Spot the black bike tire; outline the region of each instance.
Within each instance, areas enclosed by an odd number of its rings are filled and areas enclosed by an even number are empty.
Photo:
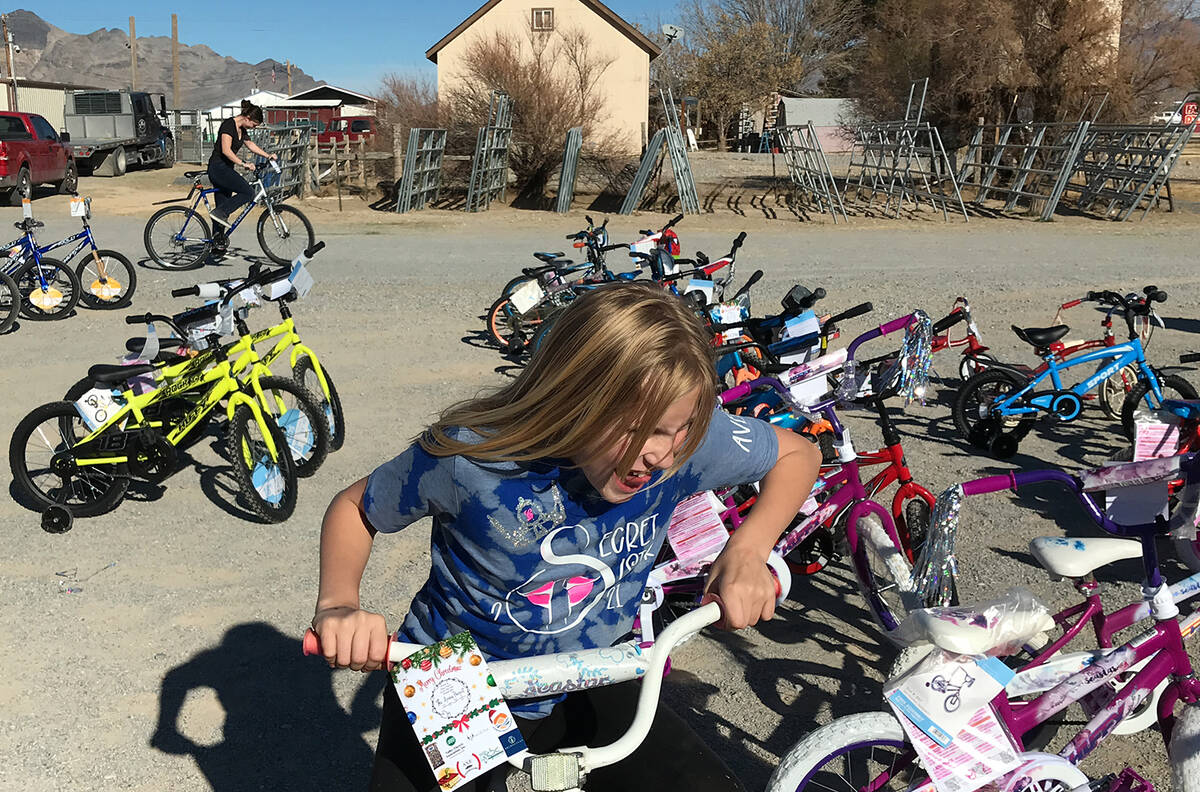
[[[249,438],[248,429],[251,425],[257,428],[254,413],[248,405],[242,404],[236,408],[227,428],[225,452],[233,468],[233,473],[244,501],[256,516],[268,523],[279,523],[288,519],[294,511],[296,505],[298,481],[291,455],[287,450],[286,440],[274,421],[264,422],[279,453],[276,460],[280,474],[284,480],[284,490],[278,503],[270,503],[258,492],[253,482],[251,470],[246,467],[242,451],[242,441]]]
[[[518,287],[528,282],[536,280],[538,278],[524,275],[511,279],[503,288],[501,292],[501,297],[508,297]]]
[[[1121,407],[1121,420],[1122,430],[1127,438],[1132,441],[1135,437],[1136,427],[1134,421],[1134,415],[1138,405],[1150,391],[1150,386],[1148,382],[1143,380],[1138,382],[1127,395]],[[1183,399],[1192,400],[1197,399],[1197,391],[1189,382],[1179,375],[1169,374],[1157,374],[1162,389],[1170,388],[1178,392]]]
[[[147,253],[152,260],[165,269],[181,271],[195,269],[203,265],[213,250],[212,237],[208,224],[199,214],[186,207],[176,206],[162,208],[148,220],[143,233],[143,240]],[[166,215],[182,213],[191,217],[185,222],[194,222],[198,224],[206,241],[201,247],[198,255],[178,264],[168,262],[156,251],[151,239],[151,234],[154,227]]]
[[[279,264],[287,265],[293,263],[293,258],[283,257],[274,252],[267,243],[265,233],[267,224],[271,217],[270,209],[265,209],[259,216],[256,230],[259,243],[266,255],[273,261]],[[312,224],[306,216],[295,207],[285,204],[281,204],[274,207],[276,214],[291,214],[296,216],[303,226],[307,235],[307,240],[302,249],[311,248],[315,243],[315,236]]]
[[[324,462],[330,450],[330,431],[321,400],[300,382],[290,378],[278,376],[265,376],[258,379],[257,384],[265,392],[275,390],[291,394],[314,429],[315,438],[311,455],[305,461],[298,460],[292,455],[297,478],[312,477]]]
[[[45,508],[55,505],[65,505],[74,517],[89,517],[105,513],[115,508],[124,497],[129,484],[129,477],[114,475],[111,480],[111,486],[99,497],[85,504],[69,505],[43,494],[34,482],[29,472],[25,455],[28,440],[35,428],[51,420],[57,419],[57,424],[66,418],[81,419],[73,403],[65,401],[58,401],[44,404],[34,409],[19,422],[10,439],[9,462],[14,484],[29,501]]]
[[[136,271],[129,259],[119,252],[109,249],[99,249],[95,253],[103,258],[109,259],[108,268],[112,268],[112,261],[116,262],[123,271],[122,275],[125,279],[126,287],[117,300],[103,300],[91,292],[89,288],[83,286],[84,276],[90,266],[94,265],[94,259],[89,255],[85,256],[76,269],[76,275],[80,281],[81,286],[80,301],[85,307],[98,310],[111,310],[123,308],[130,305],[134,293],[136,289]]]
[[[19,315],[31,321],[55,321],[69,317],[78,304],[82,288],[74,271],[65,263],[57,259],[41,257],[40,266],[61,270],[69,281],[72,292],[68,299],[52,312],[48,313],[35,308],[22,290],[22,277],[33,271],[34,267],[39,266],[36,260],[31,259],[22,266],[14,278],[21,296]]]
[[[344,410],[336,386],[327,366],[322,365],[321,370],[324,375],[329,392],[327,397],[323,392],[315,391],[314,394],[319,400],[328,402],[333,420],[330,430],[329,450],[335,452],[343,447],[346,435],[345,430]],[[306,382],[306,374],[311,371],[316,379],[315,369],[309,356],[304,354],[297,362],[293,370],[293,379],[311,391]]]
[[[21,300],[16,282],[8,274],[0,273],[0,291],[8,295],[8,306],[0,306],[0,335],[8,332],[16,321],[19,313]]]
[[[975,423],[968,423],[966,404],[968,395],[979,389],[985,384],[995,381],[1006,381],[1019,388],[1026,384],[1015,374],[1004,369],[988,368],[974,375],[962,384],[958,389],[952,410],[954,423],[961,437],[967,440]],[[1023,438],[1033,429],[1034,420],[1019,420],[1013,428],[1006,430],[1018,441]]]

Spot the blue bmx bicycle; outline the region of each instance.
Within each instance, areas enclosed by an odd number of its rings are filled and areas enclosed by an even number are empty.
[[[11,279],[15,288],[21,316],[31,320],[55,320],[70,316],[79,301],[81,290],[79,278],[64,261],[41,255],[51,248],[38,247],[33,229],[45,226],[43,222],[27,217],[13,224],[24,235],[4,247],[0,265],[0,273]]]
[[[215,226],[213,231],[198,209],[202,203],[209,214],[215,206],[218,189],[203,186],[201,178],[206,172],[202,170],[184,172],[194,182],[187,196],[162,203],[192,202],[190,206],[167,206],[151,216],[144,229],[144,242],[149,257],[164,268],[178,270],[194,269],[202,265],[210,255],[224,255],[228,248],[229,236],[260,203],[264,208],[257,221],[257,238],[264,252],[276,264],[290,264],[300,253],[316,244],[312,223],[296,208],[285,204],[270,194],[271,181],[279,177],[279,165],[273,160],[267,160],[256,167],[251,183],[255,190],[254,199],[232,220],[228,229],[223,231]]]
[[[998,362],[969,378],[959,389],[953,410],[954,421],[961,435],[975,447],[988,450],[995,457],[1005,459],[1017,453],[1020,440],[1026,436],[1039,418],[1047,416],[1060,421],[1073,421],[1083,412],[1083,397],[1106,380],[1124,370],[1134,371],[1136,380],[1121,406],[1122,427],[1128,438],[1134,435],[1134,414],[1141,403],[1155,410],[1165,398],[1196,399],[1196,390],[1182,377],[1158,373],[1147,363],[1141,340],[1135,328],[1135,317],[1148,316],[1153,303],[1165,302],[1167,294],[1150,286],[1144,300],[1124,296],[1112,291],[1089,292],[1085,300],[1122,309],[1129,333],[1129,341],[1060,359],[1050,346],[1071,331],[1066,324],[1045,328],[1012,328],[1019,338],[1031,345],[1045,362],[1045,368],[1034,374]],[[1062,373],[1069,368],[1094,365],[1095,371],[1069,389],[1064,388]]]

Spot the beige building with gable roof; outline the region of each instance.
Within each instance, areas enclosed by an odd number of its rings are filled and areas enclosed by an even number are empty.
[[[649,63],[660,54],[660,48],[639,31],[597,0],[489,0],[425,53],[437,66],[438,96],[442,100],[448,87],[464,77],[463,58],[473,42],[487,39],[497,34],[508,35],[521,42],[577,30],[587,32],[594,51],[614,59],[599,80],[598,91],[604,102],[607,119],[602,125],[605,130],[619,135],[630,153],[640,153],[646,133],[649,107]]]

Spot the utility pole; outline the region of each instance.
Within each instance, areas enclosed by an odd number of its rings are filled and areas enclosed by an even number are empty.
[[[173,81],[173,96],[172,109],[177,110],[180,108],[180,77],[178,47],[178,30],[177,15],[173,13],[171,16],[172,26],[172,59]]]
[[[289,97],[292,95],[292,66],[289,61],[286,61],[287,85],[287,93]]]
[[[137,75],[137,56],[136,54],[137,46],[135,26],[135,20],[133,16],[129,16],[129,43],[131,62],[131,90],[136,91],[138,86]]]
[[[16,77],[14,68],[13,47],[13,38],[7,27],[7,15],[0,15],[0,30],[3,36],[5,49],[6,61],[9,78],[9,106],[13,112],[19,111]]]

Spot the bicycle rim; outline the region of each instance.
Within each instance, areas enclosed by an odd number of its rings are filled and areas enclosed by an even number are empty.
[[[22,472],[37,498],[47,504],[53,503],[69,507],[75,513],[87,516],[89,509],[112,498],[118,488],[127,487],[127,478],[116,474],[109,466],[89,466],[77,469],[68,476],[54,471],[51,464],[55,456],[75,446],[89,431],[77,413],[72,416],[63,410],[48,416],[30,428],[22,448],[11,454],[14,467],[19,463],[23,471],[14,470],[14,476],[19,477]]]
[[[28,311],[32,315],[42,317],[53,317],[67,312],[74,301],[75,296],[75,288],[65,265],[48,264],[44,261],[29,266],[21,272],[17,279],[18,288]]]
[[[283,467],[277,459],[273,459],[261,429],[256,421],[249,421],[241,428],[240,447],[241,453],[240,462],[248,472],[252,486],[262,500],[270,505],[276,505],[282,502],[286,490],[287,482]]]
[[[874,514],[860,518],[858,529],[858,547],[854,554],[853,562],[861,591],[874,618],[886,634],[890,634],[903,620],[910,608],[915,606],[914,596],[910,589],[912,569],[902,548],[895,547],[880,519]]]
[[[818,762],[795,790],[858,790],[869,788],[875,792],[907,790],[914,779],[925,777],[924,772],[914,765],[915,756],[911,748],[904,741],[881,738],[875,738],[840,747]]]
[[[309,246],[309,240],[307,227],[300,217],[282,207],[277,207],[273,214],[269,211],[263,214],[260,226],[260,242],[268,256],[277,262],[292,262]]]
[[[161,265],[171,268],[187,268],[202,260],[207,254],[211,243],[207,238],[202,225],[194,220],[195,216],[187,210],[165,213],[155,219],[146,239],[151,257]],[[190,234],[201,233],[200,237],[190,236]]]

